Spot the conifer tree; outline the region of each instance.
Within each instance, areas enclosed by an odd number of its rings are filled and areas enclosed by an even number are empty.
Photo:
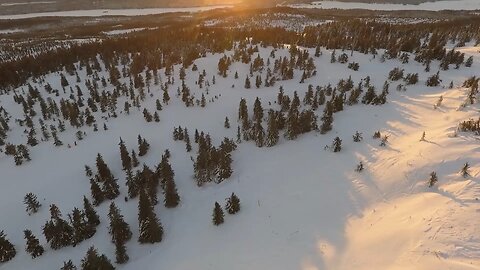
[[[96,206],[100,205],[105,199],[103,192],[100,187],[95,178],[90,178],[90,185],[91,193],[93,200],[93,204]]]
[[[89,223],[85,216],[85,213],[77,208],[74,208],[72,212],[69,216],[70,223],[73,229],[72,243],[74,247],[75,246],[83,241],[92,237],[96,232],[96,226]]]
[[[67,260],[69,261],[64,262],[64,264],[62,268],[59,269],[61,270],[77,270],[77,268],[73,263],[71,260]]]
[[[361,142],[363,140],[362,133],[359,133],[357,130],[356,132],[353,136],[353,141],[356,142]]]
[[[175,182],[174,182],[173,178],[169,178],[165,181],[164,196],[164,203],[165,207],[169,208],[173,208],[177,206],[178,205],[180,201],[180,197],[179,197]]]
[[[229,198],[227,198],[226,207],[225,207],[228,213],[231,214],[235,214],[240,211],[240,200],[233,192]]]
[[[227,129],[231,128],[230,127],[230,123],[228,117],[225,118],[224,127]]]
[[[217,202],[215,202],[215,206],[213,211],[212,220],[213,224],[217,226],[223,223],[224,223],[224,213],[219,203]]]
[[[325,134],[326,133],[332,129],[333,117],[333,109],[330,101],[329,100],[326,104],[323,115],[321,119],[322,120],[322,124],[320,128],[320,132],[321,134]]]
[[[469,163],[467,163],[469,162],[465,163],[461,171],[462,176],[465,178],[469,177],[470,175],[469,171],[470,167]]]
[[[8,262],[9,261],[13,259],[16,255],[16,250],[14,246],[6,237],[6,236],[3,231],[0,231],[0,263]]]
[[[139,151],[138,155],[140,156],[144,156],[146,155],[148,151],[150,146],[146,140],[144,139],[139,135],[138,136]]]
[[[139,205],[139,212],[138,216],[139,222],[139,237],[138,241],[143,244],[144,243],[154,243],[161,242],[163,237],[163,228],[160,222],[156,216],[153,206],[143,188],[140,192]]]
[[[271,147],[277,144],[279,139],[279,132],[277,124],[277,120],[275,114],[275,113],[271,108],[268,114],[268,123],[266,139],[265,143],[267,147]]]
[[[109,210],[108,216],[110,220],[109,228],[109,232],[112,238],[112,243],[124,243],[130,240],[132,236],[132,233],[129,226],[125,221],[118,208],[113,201],[110,205]]]
[[[85,217],[89,225],[92,226],[96,227],[97,226],[100,224],[100,220],[99,217],[94,208],[85,195],[83,198],[83,205],[84,209]]]
[[[122,166],[124,170],[128,170],[131,169],[132,165],[131,159],[128,151],[122,139],[120,137],[120,144],[119,142],[120,150],[120,155],[122,163]]]
[[[132,166],[135,168],[139,166],[139,162],[137,158],[137,156],[134,150],[132,150],[132,157],[131,155],[132,161]]]
[[[232,160],[231,155],[229,152],[224,150],[225,149],[220,149],[219,154],[218,174],[218,178],[217,183],[219,183],[226,179],[227,179],[232,175],[233,171],[231,167]]]
[[[127,253],[126,247],[124,242],[116,241],[118,242],[115,242],[116,263],[121,264],[128,262],[129,258],[128,254]]]
[[[336,137],[333,142],[333,152],[340,152],[342,147],[341,148],[342,140],[338,137]]]
[[[73,229],[67,221],[63,219],[60,211],[56,205],[52,204],[50,207],[51,220],[47,221],[43,227],[43,232],[47,241],[50,245],[52,249],[56,250],[69,245],[72,243],[73,235]]]
[[[247,76],[245,80],[245,86],[243,86],[247,89],[250,89],[251,87],[251,83],[249,77]]]
[[[34,258],[41,256],[44,252],[44,248],[40,244],[38,239],[33,235],[32,231],[28,230],[24,230],[24,235],[26,242],[26,246],[25,250]]]
[[[26,210],[29,215],[34,214],[32,213],[37,213],[39,209],[41,206],[41,204],[39,203],[36,195],[32,193],[27,193],[24,198],[24,203],[26,206]]]
[[[437,178],[436,172],[432,172],[431,174],[430,172],[430,178],[428,182],[428,184],[430,188],[434,186],[438,181],[438,176]]]
[[[99,255],[97,250],[92,246],[93,247],[90,247],[86,254],[86,255],[82,260],[81,265],[81,269],[84,270],[114,270],[115,268],[111,263],[109,259],[103,254]]]

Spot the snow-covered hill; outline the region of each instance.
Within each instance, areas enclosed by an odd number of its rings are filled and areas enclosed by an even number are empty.
[[[182,82],[178,80],[168,88],[172,101],[160,111],[160,123],[146,123],[142,113],[143,107],[155,112],[155,99],[162,99],[163,92],[158,85],[152,84],[140,109],[132,108],[130,114],[120,113],[118,118],[101,119],[96,113],[100,132],[87,127],[79,128],[87,134],[84,140],[80,141],[74,136],[78,130],[70,128],[58,135],[65,145],[56,148],[51,142],[42,142],[31,150],[31,161],[17,167],[11,157],[0,155],[0,227],[16,247],[18,254],[11,262],[0,265],[0,269],[58,269],[70,258],[77,266],[91,245],[113,260],[115,249],[108,234],[108,203],[101,204],[97,209],[102,221],[95,236],[74,247],[51,251],[43,237],[41,228],[49,216],[48,206],[53,203],[59,206],[65,216],[75,207],[81,206],[83,195],[90,197],[90,184],[84,172],[84,164],[94,167],[96,154],[100,152],[119,182],[121,194],[115,201],[134,233],[127,245],[130,261],[117,269],[215,270],[220,269],[298,269],[307,270],[336,269],[480,269],[480,215],[479,196],[480,151],[478,135],[455,132],[460,121],[478,117],[479,103],[461,108],[467,97],[468,89],[460,87],[463,82],[480,71],[478,48],[466,47],[459,49],[475,59],[472,67],[440,71],[441,87],[425,87],[426,78],[436,72],[437,62],[432,63],[432,72],[426,73],[423,66],[413,61],[405,65],[393,59],[382,63],[371,55],[353,52],[349,59],[360,64],[360,71],[354,71],[339,63],[330,63],[331,50],[323,49],[323,55],[314,59],[318,74],[299,85],[301,74],[297,69],[294,80],[277,82],[275,87],[244,89],[244,81],[249,72],[249,64],[233,63],[226,79],[217,74],[217,65],[222,54],[208,55],[195,61],[199,71],[187,70],[186,82],[197,99],[204,93],[208,101],[205,107],[186,107],[176,93]],[[314,86],[336,85],[339,80],[351,77],[356,84],[369,75],[377,89],[381,89],[391,69],[401,66],[409,73],[418,73],[420,81],[403,91],[394,90],[400,82],[391,82],[387,103],[381,106],[362,105],[346,106],[344,111],[336,113],[332,131],[324,135],[317,132],[306,133],[293,140],[280,139],[278,146],[258,148],[254,142],[241,142],[233,153],[233,175],[221,184],[209,184],[199,188],[194,182],[192,157],[196,156],[197,146],[188,154],[183,143],[172,140],[173,127],[187,127],[192,134],[195,129],[211,134],[215,146],[225,137],[236,138],[238,107],[241,98],[245,98],[251,113],[255,99],[259,97],[265,110],[278,108],[277,95],[280,85],[291,98],[295,90],[302,99],[310,84]],[[151,144],[151,151],[139,161],[151,167],[156,166],[165,150],[169,149],[181,202],[177,208],[167,209],[160,203],[155,210],[165,229],[164,241],[154,245],[138,245],[137,199],[126,201],[125,176],[119,156],[118,143],[121,137],[129,149],[136,148],[139,134]],[[0,105],[13,115],[8,142],[18,144],[26,142],[27,134],[13,120],[23,116],[22,106],[15,103],[11,93],[0,96]],[[241,211],[236,215],[226,215],[224,225],[212,226],[211,215],[215,200],[222,204],[233,191],[241,199]],[[43,256],[32,260],[24,250],[23,229],[32,229],[47,250]],[[60,89],[59,97],[45,92],[42,84],[32,83],[46,96],[59,101],[70,96],[68,88],[63,94],[59,74],[50,74],[44,78],[55,89]],[[43,206],[38,213],[28,216],[24,210],[23,198],[27,192],[35,192]],[[323,149],[338,136],[343,140],[342,151],[338,153]],[[203,69],[210,85],[200,89],[195,82]],[[371,138],[376,130],[389,137],[387,146],[380,146],[380,140]],[[428,188],[429,173],[436,171],[440,182],[432,188]],[[469,178],[462,177],[458,172],[467,161],[471,165]],[[83,93],[88,96],[85,86],[86,70],[79,72]],[[260,48],[260,56],[267,59],[273,48]],[[364,137],[363,142],[353,142],[352,136],[358,130]],[[289,55],[286,47],[275,52],[277,58]],[[361,160],[366,169],[356,173],[355,168]],[[225,117],[230,119],[231,129],[224,128]],[[440,107],[433,108],[440,96],[444,98]],[[67,76],[67,80],[74,86],[76,76]],[[315,113],[321,118],[323,109],[322,105]],[[15,90],[19,93],[28,90],[25,86]],[[109,128],[105,131],[101,128],[104,122]],[[234,79],[234,72],[238,71],[239,79]],[[451,90],[448,86],[452,80],[455,84]],[[175,77],[181,67],[175,66]],[[425,141],[419,141],[424,131]]]

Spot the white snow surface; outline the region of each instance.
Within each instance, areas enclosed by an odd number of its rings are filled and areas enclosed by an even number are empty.
[[[117,269],[217,270],[222,269],[240,270],[249,269],[275,270],[282,269],[320,270],[420,269],[425,270],[448,269],[480,269],[480,178],[480,151],[478,137],[465,132],[451,137],[459,121],[478,116],[479,104],[456,110],[466,99],[467,89],[459,87],[462,82],[480,71],[478,48],[468,47],[460,49],[476,58],[473,67],[439,71],[444,85],[432,88],[424,86],[428,74],[421,65],[413,61],[406,65],[391,59],[382,64],[371,56],[354,52],[350,60],[360,62],[360,70],[355,72],[340,63],[330,64],[330,51],[323,49],[323,56],[314,59],[319,74],[299,85],[301,74],[298,70],[293,81],[277,82],[276,87],[246,90],[242,87],[250,66],[239,63],[232,64],[228,78],[216,77],[216,84],[210,86],[207,100],[217,95],[219,99],[203,108],[198,107],[188,108],[175,96],[179,81],[170,89],[171,103],[160,112],[161,123],[146,124],[140,110],[108,120],[109,130],[95,133],[89,128],[82,128],[88,135],[74,147],[75,130],[69,129],[59,135],[65,145],[59,148],[44,142],[31,150],[32,161],[16,168],[11,157],[0,156],[1,185],[0,226],[16,246],[18,254],[10,263],[0,264],[0,270],[19,269],[59,269],[65,260],[71,259],[78,266],[86,251],[92,244],[114,261],[114,247],[108,234],[108,201],[97,208],[102,222],[93,238],[78,245],[55,251],[48,248],[40,229],[49,218],[48,205],[56,203],[65,217],[75,206],[81,206],[83,194],[90,195],[89,183],[84,174],[84,164],[94,166],[96,154],[101,153],[119,181],[122,194],[116,201],[133,232],[133,239],[126,244],[131,261]],[[290,96],[297,90],[301,99],[309,84],[316,85],[336,84],[339,79],[351,76],[356,83],[370,74],[373,83],[380,90],[390,70],[398,66],[420,74],[420,83],[401,93],[395,90],[397,83],[391,83],[387,104],[380,106],[354,105],[335,115],[334,128],[329,134],[308,133],[293,141],[281,139],[279,145],[271,148],[256,148],[252,142],[242,143],[234,153],[233,177],[219,185],[211,184],[199,189],[192,178],[193,168],[190,158],[195,153],[186,153],[184,143],[172,141],[172,133],[174,126],[188,127],[191,135],[196,128],[210,133],[216,145],[225,137],[235,138],[238,103],[242,97],[247,99],[250,114],[256,97],[261,99],[264,109],[278,108],[274,103],[280,84]],[[175,178],[182,202],[176,209],[166,209],[160,203],[155,209],[165,229],[164,241],[155,245],[138,245],[137,199],[125,202],[126,187],[117,144],[121,136],[130,149],[136,148],[137,134],[147,138],[152,150],[139,161],[152,167],[156,165],[165,149],[170,149]],[[211,225],[211,214],[215,200],[222,203],[233,191],[240,197],[242,209],[236,216],[226,215],[225,223],[218,227]],[[197,98],[206,91],[194,85],[199,73],[205,68],[210,82],[221,54],[209,55],[196,61],[200,71],[188,71],[186,82]],[[46,254],[33,260],[24,250],[23,231],[30,228],[46,248]],[[43,205],[39,213],[29,216],[24,212],[23,197],[28,192],[36,193]],[[20,119],[23,113],[11,94],[0,96],[0,105]],[[322,149],[337,136],[343,140],[343,150],[338,154]],[[161,99],[162,90],[152,85],[146,106],[154,110],[156,97]],[[13,143],[23,143],[27,140],[22,128],[16,127],[9,135]],[[382,147],[371,135],[378,130],[391,136],[387,147]],[[435,170],[439,177],[438,186],[427,188],[428,174]],[[471,177],[463,178],[458,172],[465,162],[472,164]],[[50,74],[45,78],[57,89],[61,89],[59,74]],[[352,136],[356,131],[362,132],[365,139],[360,143],[353,143]],[[442,106],[434,111],[433,105],[441,94],[445,98]],[[360,160],[365,164],[365,171],[358,173],[353,170]],[[260,48],[261,57],[268,57],[272,48]],[[232,129],[222,127],[225,116],[230,118]],[[288,50],[281,49],[276,52],[277,57],[288,55]],[[57,100],[69,96],[60,90],[60,97],[50,96]],[[418,141],[425,130],[427,142]],[[452,79],[455,84],[454,90],[446,87]],[[239,71],[240,79],[233,79],[234,71]],[[73,86],[75,76],[66,76]],[[83,81],[79,85],[88,97]],[[97,116],[100,130],[103,121]],[[317,112],[321,117],[323,105]],[[85,69],[79,75],[85,78]],[[176,75],[180,66],[175,66]]]
[[[135,16],[148,15],[169,13],[186,12],[188,13],[206,11],[215,9],[228,8],[232,5],[213,5],[211,6],[192,7],[180,8],[156,8],[134,9],[108,9],[86,10],[60,11],[53,12],[31,13],[20,14],[10,15],[1,15],[0,20],[10,20],[31,18],[42,17],[91,17],[114,16]]]
[[[449,10],[476,10],[480,9],[480,1],[476,0],[445,0],[433,2],[427,2],[416,5],[408,4],[396,4],[374,3],[346,2],[323,0],[325,1],[315,1],[310,4],[293,4],[288,6],[299,8],[311,8],[334,9],[359,9],[382,10],[428,10],[432,11]]]

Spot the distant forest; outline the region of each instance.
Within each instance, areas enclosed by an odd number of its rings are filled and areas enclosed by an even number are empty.
[[[14,0],[0,0],[0,15],[5,15],[29,13],[75,10],[104,9],[144,8],[182,7],[187,7],[211,5],[226,4],[231,4],[240,2],[242,0],[73,0],[60,0],[52,1],[38,0],[30,0],[28,5],[23,4],[19,5],[14,5],[20,1]]]
[[[378,3],[397,4],[415,4],[415,5],[428,2],[433,2],[444,1],[442,0],[337,0],[335,1],[344,2],[353,2],[372,3]]]

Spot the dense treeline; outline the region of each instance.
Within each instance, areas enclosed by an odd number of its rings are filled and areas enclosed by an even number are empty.
[[[110,39],[97,43],[71,45],[40,53],[33,51],[25,51],[23,56],[14,55],[13,60],[5,61],[0,64],[0,88],[4,89],[21,85],[30,77],[37,77],[50,72],[59,71],[79,61],[86,61],[98,56],[106,62],[111,62],[113,58],[128,54],[136,54],[135,68],[131,70],[140,72],[139,68],[147,67],[152,70],[159,69],[182,62],[185,66],[189,66],[197,58],[207,52],[222,52],[233,47],[233,41],[244,40],[251,37],[252,42],[277,47],[281,44],[295,44],[308,47],[314,47],[321,46],[329,48],[337,48],[375,53],[379,49],[386,49],[388,58],[400,57],[402,52],[411,52],[416,54],[415,60],[427,64],[434,59],[441,60],[445,58],[447,53],[444,48],[445,44],[450,41],[460,46],[472,40],[478,43],[480,32],[480,20],[471,19],[425,24],[420,27],[413,25],[395,25],[357,20],[338,21],[314,27],[306,27],[304,31],[300,33],[272,27],[263,29],[232,29],[192,26],[187,23],[181,23],[125,38]],[[175,36],[175,39],[168,39],[167,36]],[[449,55],[450,60],[455,62]]]

